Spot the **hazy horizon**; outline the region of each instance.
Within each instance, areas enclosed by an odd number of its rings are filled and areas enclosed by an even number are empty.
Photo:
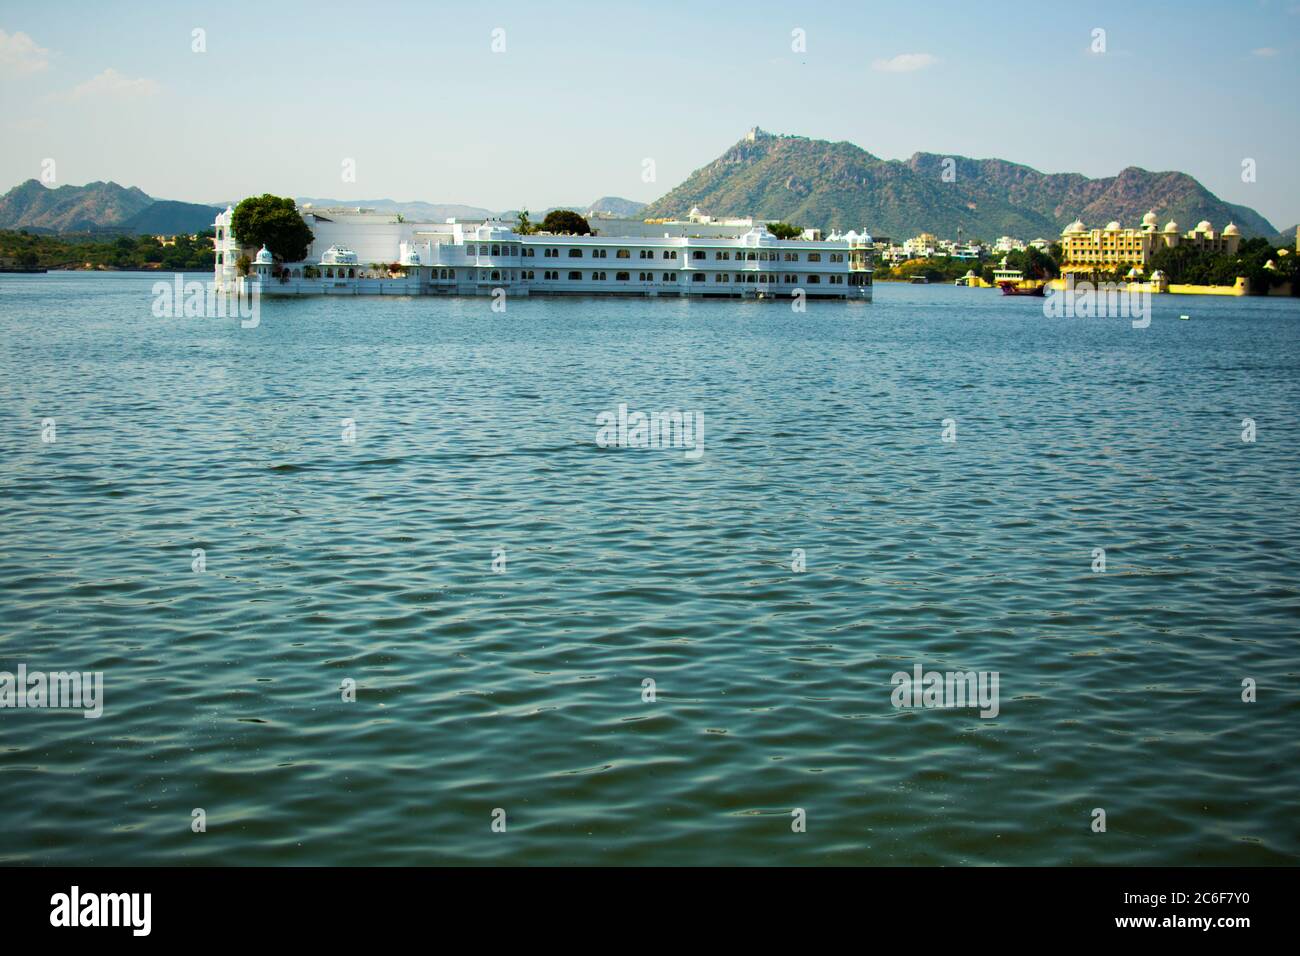
[[[769,2],[747,7],[745,16],[671,2],[621,7],[613,24],[607,4],[577,3],[552,11],[506,1],[487,11],[394,4],[372,23],[348,5],[277,6],[234,3],[221,14],[201,4],[0,8],[0,118],[9,147],[0,158],[0,184],[39,179],[47,159],[56,161],[56,186],[111,180],[158,198],[212,204],[262,192],[354,202],[384,198],[505,210],[589,203],[602,195],[652,202],[722,153],[751,127],[857,145],[882,159],[902,160],[917,152],[1002,159],[1046,172],[1108,177],[1129,166],[1188,173],[1225,201],[1252,207],[1282,230],[1300,221],[1294,158],[1300,150],[1300,130],[1286,101],[1297,76],[1300,2],[1269,0],[1235,11],[1204,3],[1142,7],[1107,2],[1090,11],[1036,10],[1032,44],[1006,23],[1016,9],[944,5],[941,18],[896,18],[884,6],[790,10]],[[1242,181],[1245,159],[1255,161],[1256,181]],[[1094,52],[1096,30],[1105,30],[1105,52]]]

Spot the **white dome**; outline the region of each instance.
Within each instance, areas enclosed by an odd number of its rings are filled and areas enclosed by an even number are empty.
[[[1172,218],[1164,227],[1163,231],[1166,233],[1178,233],[1178,224]]]
[[[1142,222],[1143,226],[1151,227],[1154,228],[1158,226],[1158,221],[1154,210],[1151,210],[1143,217]]]
[[[1239,229],[1234,223],[1230,222],[1223,231],[1222,236],[1235,236],[1240,235]]]
[[[1082,233],[1086,231],[1081,219],[1077,219],[1066,227],[1063,234]]]
[[[256,255],[255,260],[255,264],[273,264],[273,255],[265,245],[263,245]]]
[[[1106,231],[1120,231],[1121,227],[1118,221],[1110,221],[1106,227]]]
[[[1212,231],[1212,226],[1208,220],[1202,220],[1197,225],[1195,231],[1198,232],[1207,232]]]

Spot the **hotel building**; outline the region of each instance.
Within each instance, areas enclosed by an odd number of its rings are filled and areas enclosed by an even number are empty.
[[[872,299],[871,237],[853,232],[825,239],[778,240],[757,220],[654,222],[593,219],[598,235],[518,234],[504,222],[408,222],[398,216],[357,209],[315,209],[307,205],[299,210],[315,236],[305,261],[278,265],[265,247],[252,258],[251,276],[239,276],[238,258],[246,253],[231,229],[232,208],[216,216],[216,287],[233,291],[256,281],[264,295],[342,294],[444,295],[493,295],[499,289],[511,296],[599,294],[744,298],[792,297],[798,289],[809,299]]]
[[[1087,230],[1079,219],[1065,228],[1061,240],[1063,254],[1062,273],[1083,273],[1110,272],[1125,266],[1145,272],[1153,256],[1159,249],[1190,245],[1209,252],[1235,254],[1240,242],[1240,231],[1232,222],[1218,235],[1208,221],[1202,221],[1191,231],[1180,235],[1178,224],[1171,220],[1161,230],[1154,210],[1143,216],[1141,228],[1121,228],[1117,221],[1112,221],[1103,229]]]

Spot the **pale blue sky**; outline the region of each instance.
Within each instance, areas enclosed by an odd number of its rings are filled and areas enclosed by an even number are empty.
[[[1254,206],[1280,228],[1300,221],[1298,79],[1300,75],[1300,0],[1189,2],[1055,3],[703,2],[407,3],[18,3],[0,1],[0,189],[40,175],[42,159],[54,158],[59,184],[111,179],[163,198],[211,202],[256,193],[457,202],[497,208],[588,202],[603,194],[653,200],[740,138],[749,126],[854,143],[884,158],[904,158],[916,151],[1011,159],[1045,171],[1113,175],[1126,165],[1187,171],[1226,200]],[[1090,53],[1093,29],[1106,29],[1106,53]],[[194,28],[206,29],[206,54],[191,52]],[[1256,160],[1257,182],[1242,182],[1242,159]],[[791,31],[805,30],[807,52],[792,52]],[[355,159],[356,183],[342,181],[342,160]],[[505,53],[491,51],[493,29],[505,30]],[[654,159],[656,182],[642,181],[645,158]]]

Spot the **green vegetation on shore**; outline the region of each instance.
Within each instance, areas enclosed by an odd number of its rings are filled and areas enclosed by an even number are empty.
[[[214,263],[211,229],[198,234],[197,238],[177,235],[174,244],[164,245],[156,238],[150,235],[109,237],[90,235],[35,235],[23,230],[14,231],[0,230],[0,258],[13,260],[16,264],[27,268],[189,271],[211,271]]]
[[[1254,238],[1242,241],[1235,255],[1207,253],[1185,245],[1159,249],[1152,258],[1150,270],[1160,269],[1171,283],[1201,285],[1232,285],[1240,275],[1248,278],[1252,294],[1265,294],[1270,287],[1289,281],[1296,280],[1296,254],[1281,255],[1268,239]],[[1265,268],[1269,261],[1273,261],[1274,269]]]

